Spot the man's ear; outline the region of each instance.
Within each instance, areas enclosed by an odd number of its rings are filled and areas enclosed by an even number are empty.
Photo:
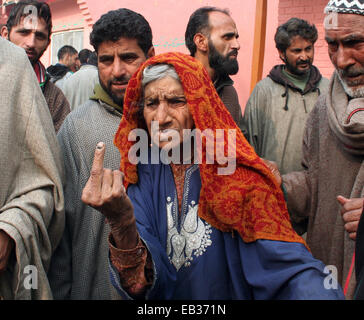
[[[1,27],[0,32],[1,33],[1,37],[8,39],[8,36],[9,34],[7,26],[6,27],[5,25]]]
[[[201,33],[196,33],[194,36],[193,40],[196,46],[197,50],[204,52],[207,52],[208,50],[208,40],[207,36],[206,36]]]
[[[147,54],[147,58],[151,58],[151,57],[155,56],[155,50],[154,46],[151,46],[148,51]]]
[[[71,61],[71,55],[68,53],[66,53],[61,60],[60,64],[61,63],[65,65],[68,66],[69,66]]]
[[[286,60],[286,56],[285,52],[284,52],[280,50],[278,50],[280,60],[281,59],[285,64]]]

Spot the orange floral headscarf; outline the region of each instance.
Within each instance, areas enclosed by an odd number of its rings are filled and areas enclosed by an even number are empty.
[[[227,130],[236,129],[236,171],[229,175],[219,175],[217,169],[225,166],[217,163],[211,164],[203,163],[199,164],[202,187],[201,187],[198,211],[199,216],[214,227],[224,232],[237,231],[245,242],[249,243],[261,239],[305,243],[303,239],[293,230],[283,194],[272,173],[264,163],[256,154],[239,129],[228,111],[219,97],[209,76],[203,65],[192,57],[184,54],[175,52],[162,54],[151,58],[144,63],[129,81],[124,100],[124,114],[114,140],[121,154],[121,163],[120,168],[125,174],[125,187],[138,182],[137,167],[128,160],[128,152],[135,142],[128,139],[129,134],[133,129],[143,127],[139,120],[140,114],[138,103],[142,94],[142,73],[147,66],[164,63],[172,65],[175,69],[181,80],[190,111],[195,123],[195,127],[202,132],[206,129],[211,129],[215,134],[217,129],[223,129],[225,133],[223,141],[226,154],[229,136]],[[206,159],[206,148],[202,147],[203,159]]]

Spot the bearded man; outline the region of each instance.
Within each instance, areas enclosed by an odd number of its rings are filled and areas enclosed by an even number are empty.
[[[332,76],[327,94],[320,97],[314,109],[308,118],[303,141],[303,171],[291,173],[283,176],[283,184],[287,193],[288,208],[292,217],[304,218],[308,219],[307,242],[315,258],[322,260],[327,265],[331,265],[348,298],[352,298],[356,283],[354,267],[354,252],[359,220],[363,210],[364,190],[364,111],[364,1],[334,1],[329,2],[325,10],[327,14],[325,21],[325,37],[330,58],[336,70]]]
[[[245,108],[244,119],[245,134],[248,140],[260,157],[276,162],[282,174],[294,171],[302,170],[301,161],[302,154],[301,146],[305,123],[309,113],[314,107],[320,93],[326,92],[329,81],[322,76],[317,68],[313,66],[314,54],[314,46],[318,36],[316,27],[304,20],[293,18],[278,27],[275,36],[275,41],[279,56],[284,63],[273,67],[268,76],[257,84],[252,93]]]
[[[233,80],[228,76],[237,74],[239,70],[237,58],[240,45],[238,40],[239,36],[237,28],[228,11],[220,8],[206,6],[198,9],[191,15],[185,33],[185,41],[191,55],[202,63],[208,72],[221,99],[233,118],[238,127],[243,131],[243,120],[237,92],[233,86]]]

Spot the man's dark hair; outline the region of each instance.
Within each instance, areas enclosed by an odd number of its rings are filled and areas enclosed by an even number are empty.
[[[87,63],[88,60],[90,55],[91,55],[92,51],[88,49],[82,49],[78,54],[80,62],[82,65]]]
[[[73,47],[69,45],[65,45],[59,49],[57,54],[58,60],[62,60],[66,54],[70,55],[74,55],[78,53],[76,49]]]
[[[290,45],[292,40],[295,36],[299,36],[313,44],[317,41],[318,35],[317,29],[314,24],[310,25],[307,21],[297,18],[290,18],[287,22],[283,24],[278,27],[276,32],[275,37],[276,48],[282,52],[285,52]]]
[[[186,45],[190,52],[191,56],[194,56],[197,50],[196,46],[194,42],[194,37],[197,33],[201,33],[207,36],[209,36],[210,27],[209,22],[209,12],[220,12],[230,16],[229,10],[210,6],[206,6],[198,9],[190,16],[187,26],[185,34],[185,41]]]
[[[140,14],[125,8],[114,10],[102,15],[98,21],[94,24],[93,29],[90,35],[90,43],[98,53],[98,48],[101,43],[108,41],[116,42],[122,37],[132,39],[136,39],[139,47],[140,47],[146,56],[147,56],[149,49],[153,46],[152,39],[152,32],[149,24],[145,18]]]
[[[87,61],[87,64],[97,66],[98,64],[97,58],[97,54],[94,50],[90,55]]]
[[[13,27],[18,25],[23,17],[26,17],[32,14],[34,14],[30,6],[35,6],[38,18],[42,18],[45,22],[47,26],[48,33],[48,37],[50,38],[52,29],[52,18],[50,9],[48,3],[40,2],[32,0],[25,0],[17,3],[13,6],[9,14],[9,17],[6,24],[9,33]]]

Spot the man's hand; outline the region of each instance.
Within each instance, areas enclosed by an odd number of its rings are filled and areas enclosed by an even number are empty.
[[[6,233],[2,230],[0,230],[0,273],[4,272],[6,269],[8,262],[9,257],[14,246],[14,240]]]
[[[279,185],[283,184],[282,183],[282,179],[276,163],[272,161],[261,158],[263,161],[268,167],[275,177]]]
[[[96,148],[93,163],[91,170],[90,177],[83,190],[81,200],[86,204],[94,208],[103,214],[107,219],[111,227],[111,231],[117,247],[121,249],[130,249],[135,247],[137,243],[137,235],[136,226],[132,203],[126,193],[123,183],[123,173],[118,170],[105,169],[103,166],[105,151],[105,145],[101,141]]]
[[[345,229],[349,234],[350,239],[356,240],[356,234],[358,227],[360,218],[363,212],[363,208],[364,198],[358,198],[348,199],[342,196],[338,196],[337,199],[341,206],[341,212],[345,225],[344,224]]]

